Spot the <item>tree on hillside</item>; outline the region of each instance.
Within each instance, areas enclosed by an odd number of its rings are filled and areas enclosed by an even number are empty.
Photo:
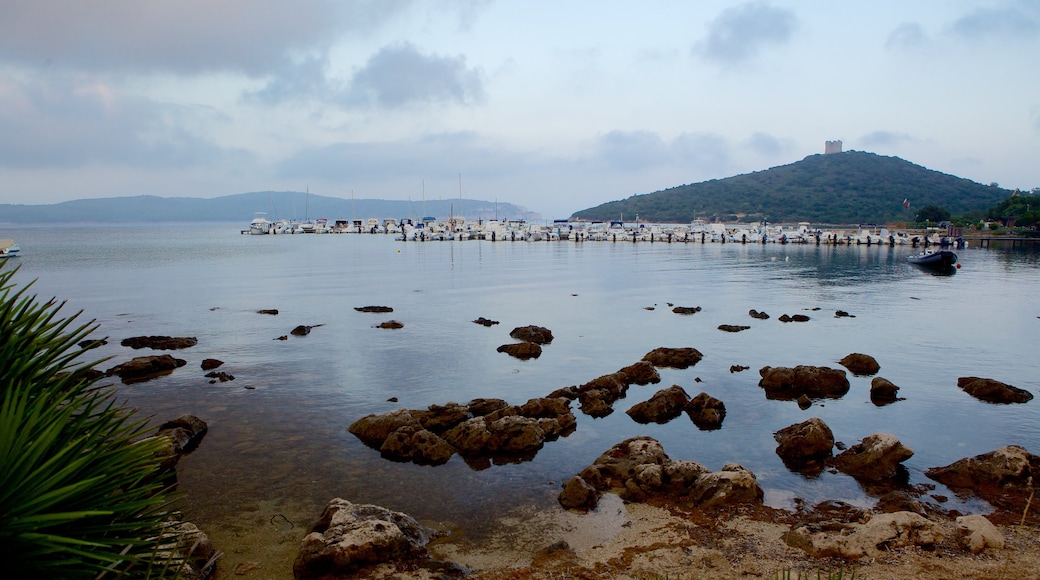
[[[1040,223],[1040,197],[1016,191],[1013,195],[988,210],[987,214],[990,219],[999,220],[1014,217],[1017,226],[1035,227]]]
[[[916,213],[917,217],[917,221],[923,221],[938,222],[949,221],[951,216],[950,212],[936,205],[928,205],[919,209]]]

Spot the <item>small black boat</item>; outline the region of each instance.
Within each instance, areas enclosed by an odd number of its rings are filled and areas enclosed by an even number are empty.
[[[922,253],[908,256],[907,262],[918,266],[939,269],[948,269],[957,263],[957,256],[953,251],[947,250],[928,250]]]

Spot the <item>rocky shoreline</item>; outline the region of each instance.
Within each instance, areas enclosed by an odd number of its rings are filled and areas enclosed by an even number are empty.
[[[832,500],[788,511],[766,507],[755,473],[733,462],[714,471],[696,462],[671,460],[659,442],[646,436],[622,440],[560,486],[559,509],[544,511],[515,526],[502,525],[531,540],[505,558],[487,554],[490,546],[510,541],[497,536],[480,545],[380,506],[356,504],[345,498],[331,498],[313,526],[294,532],[299,548],[294,555],[293,576],[298,579],[361,578],[477,578],[624,577],[711,572],[767,575],[784,570],[849,566],[861,570],[908,555],[920,560],[921,570],[958,570],[957,561],[1014,564],[1013,550],[1036,545],[1040,516],[1031,502],[1040,481],[1040,458],[1015,444],[927,470],[924,475],[958,493],[983,499],[995,509],[985,516],[948,510],[933,484],[908,485],[904,462],[915,453],[891,434],[875,433],[848,447],[836,440],[829,426],[816,417],[775,432],[776,452],[787,468],[810,477],[826,469],[851,475],[878,503],[868,510]],[[689,368],[703,358],[695,348],[660,347],[613,373],[515,405],[502,399],[476,399],[464,404],[448,402],[423,409],[401,409],[357,419],[348,430],[387,459],[439,466],[457,454],[473,469],[485,469],[497,463],[530,460],[544,445],[574,432],[578,423],[571,405],[592,418],[609,415],[630,386],[660,383],[659,367]],[[846,370],[815,366],[761,367],[759,385],[767,398],[794,401],[807,410],[815,401],[842,397],[850,390],[846,372],[871,377],[881,369],[871,356],[853,352],[839,362]],[[685,413],[700,430],[720,429],[725,419],[725,403],[704,393],[692,397],[681,387],[673,384],[626,411],[638,423],[665,423]],[[202,440],[207,428],[203,419],[186,415],[161,426],[157,435],[171,439],[167,473]],[[1030,392],[988,378],[962,377],[957,386],[972,396],[992,404],[1021,404],[1033,399]],[[103,373],[131,382],[174,371],[187,363],[169,355],[138,357]],[[499,348],[511,357],[528,358],[553,341],[550,329],[532,326],[515,328],[509,335],[527,348]],[[263,564],[226,570],[212,564],[220,556],[210,545],[199,577],[268,577]],[[171,350],[195,346],[195,338],[136,337],[122,341],[125,347]],[[870,398],[878,407],[896,402],[899,387],[882,377],[873,377]],[[203,367],[215,381],[235,380],[233,376],[213,371],[222,361],[206,358]],[[1017,570],[1037,570],[1037,555]],[[587,531],[598,539],[591,543],[580,540]],[[388,308],[364,307],[371,312],[393,312]],[[478,318],[474,323],[490,326],[496,322]]]

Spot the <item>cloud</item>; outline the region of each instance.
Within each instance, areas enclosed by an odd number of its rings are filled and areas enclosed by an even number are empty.
[[[920,141],[918,138],[905,133],[879,130],[867,134],[860,138],[860,142],[865,146],[870,147],[882,147],[910,143],[916,143]]]
[[[626,132],[622,131],[612,131],[596,139],[592,147],[591,158],[595,165],[614,171],[625,173],[645,171],[660,168],[720,169],[729,165],[729,147],[725,139],[717,135],[708,133],[683,133],[670,142],[666,142],[656,133],[645,131]]]
[[[222,149],[193,130],[191,119],[202,119],[210,124],[220,123],[219,116],[205,108],[168,105],[129,95],[114,87],[100,82],[83,80],[54,83],[19,83],[0,77],[0,166],[11,168],[70,168],[96,164],[151,168],[217,164],[249,156],[244,152]]]
[[[928,39],[919,23],[912,22],[902,24],[892,31],[888,36],[885,44],[885,48],[891,50],[898,50],[913,49],[927,45]]]
[[[418,139],[389,142],[347,142],[303,149],[280,163],[277,170],[278,176],[286,178],[307,178],[312,177],[342,182],[394,180],[402,177],[404,171],[417,178],[451,175],[461,172],[474,176],[509,174],[522,171],[530,154],[522,152],[508,152],[497,144],[471,132],[456,132],[428,135]]]
[[[955,21],[952,26],[953,32],[962,38],[969,40],[1001,39],[1016,38],[1032,38],[1040,34],[1040,27],[1035,16],[1030,15],[1014,7],[999,9],[979,9]]]
[[[282,65],[292,54],[321,53],[338,37],[349,34],[367,34],[381,27],[411,3],[406,0],[359,0],[348,2],[332,2],[324,0],[300,0],[292,2],[277,0],[104,0],[93,2],[67,2],[63,0],[6,0],[0,10],[0,61],[26,66],[44,66],[82,71],[165,72],[192,74],[232,71],[258,77]]]
[[[370,58],[366,65],[354,74],[346,96],[348,101],[373,104],[383,107],[394,108],[417,103],[449,103],[469,105],[484,101],[484,75],[479,68],[467,68],[465,56],[448,57],[422,54],[413,44],[406,43],[385,47]]]
[[[769,134],[760,132],[756,132],[746,141],[742,144],[747,148],[760,155],[772,157],[782,155],[791,149],[792,145],[789,141],[780,139]]]
[[[790,39],[797,25],[797,18],[792,11],[772,6],[763,2],[749,2],[723,11],[710,25],[707,38],[694,45],[693,52],[708,60],[725,65],[743,64],[751,60],[767,47],[785,44]]]
[[[328,65],[327,56],[305,58],[297,62],[287,62],[273,72],[264,87],[257,91],[244,93],[245,99],[270,105],[299,100],[328,99],[339,100],[337,96],[343,89],[332,86],[326,76]]]

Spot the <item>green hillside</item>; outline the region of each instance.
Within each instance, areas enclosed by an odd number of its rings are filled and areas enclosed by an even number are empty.
[[[866,152],[851,151],[837,154],[811,155],[798,162],[744,175],[679,186],[648,194],[637,195],[577,212],[571,217],[592,220],[622,219],[674,223],[686,223],[697,218],[712,221],[748,221],[836,223],[879,223],[891,221],[913,221],[915,208],[936,205],[956,215],[984,211],[1010,196],[1011,191],[992,185],[985,185],[925,168],[896,157],[888,157]],[[909,209],[903,205],[904,199],[909,201]]]

